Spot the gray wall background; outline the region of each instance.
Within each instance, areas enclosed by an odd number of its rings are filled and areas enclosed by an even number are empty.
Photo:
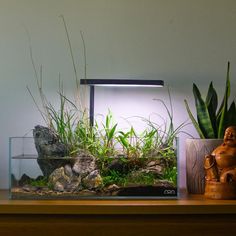
[[[175,126],[188,119],[183,101],[186,97],[193,105],[192,88],[193,81],[198,84],[204,95],[210,82],[213,81],[218,93],[222,95],[225,82],[226,67],[227,61],[231,61],[231,68],[232,98],[235,98],[236,72],[236,1],[232,0],[39,0],[0,0],[0,106],[1,110],[0,117],[0,188],[8,188],[8,137],[13,136],[22,136],[27,133],[31,136],[31,131],[34,126],[43,122],[26,89],[27,84],[37,97],[33,70],[29,54],[29,43],[26,31],[30,34],[35,61],[38,68],[42,63],[45,90],[50,100],[56,103],[56,94],[58,87],[58,75],[60,71],[67,94],[73,93],[74,87],[72,66],[62,22],[58,15],[64,14],[70,34],[77,63],[80,67],[79,74],[84,75],[83,67],[82,46],[79,31],[83,31],[87,49],[88,62],[88,78],[129,78],[162,79],[170,86],[174,106]],[[185,158],[184,145],[187,135],[181,135],[180,140],[181,149],[180,162],[180,187],[185,187]],[[144,93],[150,100],[154,97],[163,99],[168,103],[166,88]],[[197,137],[195,130],[190,124],[184,130]],[[98,102],[105,99],[98,94]],[[112,94],[108,94],[107,100],[112,100]],[[103,108],[98,106],[97,112],[101,112]]]

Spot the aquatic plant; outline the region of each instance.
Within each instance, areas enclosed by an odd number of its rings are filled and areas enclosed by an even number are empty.
[[[184,122],[180,123],[175,129],[173,120],[174,118],[172,101],[170,91],[168,87],[169,106],[161,99],[153,99],[158,102],[165,108],[167,115],[167,120],[163,118],[163,124],[158,124],[147,119],[143,119],[149,128],[149,129],[145,130],[143,138],[142,137],[143,143],[143,147],[142,152],[144,156],[151,158],[158,158],[165,162],[165,167],[173,166],[177,166],[177,155],[176,151],[177,147],[177,137],[180,132],[186,133],[182,129],[189,123]]]
[[[36,187],[49,187],[48,180],[48,178],[46,177],[41,177],[43,178],[31,179],[28,181],[27,182],[28,185]]]
[[[157,145],[160,147],[173,147],[175,140],[179,133],[187,133],[183,131],[183,128],[189,123],[184,122],[180,123],[175,129],[174,124],[174,117],[172,100],[170,92],[170,91],[169,87],[167,91],[168,92],[169,102],[169,106],[161,99],[153,99],[158,102],[165,108],[167,115],[167,120],[165,120],[162,116],[163,122],[163,124],[157,124],[153,122],[146,120],[148,127],[149,125],[152,129],[156,129],[157,133]]]
[[[162,178],[163,180],[167,180],[171,182],[176,186],[177,186],[177,178],[178,180],[177,167],[175,166],[170,166],[172,167],[167,167],[164,171]]]
[[[150,156],[148,157],[152,157],[154,153],[153,154],[154,150],[157,150],[158,142],[158,138],[157,129],[152,129],[154,128],[149,129],[147,128],[142,134],[142,155],[145,157]],[[151,123],[149,122],[148,122],[149,124]]]
[[[78,153],[80,150],[85,151],[92,154],[92,155],[96,155],[98,148],[100,144],[100,141],[98,137],[98,127],[96,123],[94,126],[89,125],[91,124],[90,123],[89,119],[86,116],[81,118],[77,123],[75,131],[76,138],[78,147],[75,151],[75,153]]]
[[[92,153],[98,160],[98,163],[100,167],[101,173],[102,171],[103,173],[107,166],[117,154],[116,143],[117,143],[116,139],[117,127],[117,123],[114,124],[113,116],[111,111],[109,110],[106,116],[105,117],[105,121],[100,124],[98,124],[95,120],[95,125],[90,127],[93,129],[96,134],[96,143]]]
[[[164,179],[173,183],[176,187],[177,183],[177,163],[176,142],[176,138],[179,133],[182,132],[182,128],[186,125],[185,121],[175,128],[173,124],[173,113],[171,99],[170,97],[170,109],[163,100],[156,99],[165,107],[168,116],[166,121],[161,125],[155,123],[148,119],[141,118],[149,127],[139,134],[135,131],[134,127],[131,125],[130,129],[126,132],[118,130],[116,125],[109,125],[110,129],[113,128],[117,131],[112,133],[112,140],[117,140],[123,150],[122,152],[123,156],[119,155],[119,161],[123,160],[123,164],[126,168],[126,171],[111,170],[108,168],[109,164],[113,159],[109,158],[104,163],[102,158],[103,166],[102,176],[104,181],[104,185],[115,184],[120,186],[124,186],[127,184],[141,184],[150,185],[154,184],[157,179]],[[151,160],[158,161],[163,169],[163,174],[148,172],[139,172],[140,168],[145,168],[146,164]],[[114,144],[111,150],[115,149]],[[115,156],[115,150],[112,155]],[[169,97],[170,93],[168,89]]]
[[[155,184],[155,180],[157,179],[157,175],[151,172],[148,173],[144,172],[140,172],[136,173],[131,173],[127,175],[127,182],[131,184],[144,185],[151,185]]]
[[[137,134],[133,127],[131,126],[130,130],[127,132],[119,131],[119,133],[117,139],[123,148],[123,152],[124,154],[129,160],[134,159],[140,158],[142,156],[141,151],[141,143],[140,138]]]
[[[116,184],[116,185],[124,187],[128,185],[128,184],[135,185],[152,185],[154,184],[157,177],[154,173],[148,172],[150,173],[141,172],[131,171],[124,173],[122,173],[118,171],[113,170],[109,170],[103,178],[103,182],[104,186],[108,186],[112,184]]]
[[[102,124],[103,128],[104,129],[100,130],[100,136],[103,148],[102,149],[102,153],[100,154],[107,156],[112,156],[114,152],[115,148],[115,140],[117,125],[119,124],[113,124],[113,116],[110,110],[109,109],[107,116],[106,114],[105,124]]]
[[[87,121],[87,110],[83,104],[82,99],[80,92],[80,79],[75,65],[75,61],[72,49],[71,41],[69,35],[66,23],[64,17],[60,16],[63,22],[72,62],[75,80],[76,88],[76,95],[74,103],[66,96],[63,90],[63,86],[59,73],[59,89],[58,93],[59,97],[59,107],[57,110],[51,102],[49,102],[44,92],[43,85],[42,66],[40,66],[40,70],[38,72],[34,61],[33,52],[29,36],[29,45],[31,62],[33,67],[38,91],[39,92],[40,102],[37,102],[35,97],[27,85],[27,89],[34,103],[41,115],[47,126],[55,132],[59,137],[61,142],[67,146],[68,151],[68,155],[75,155],[80,147],[78,141],[78,133],[82,136],[78,129],[80,129],[79,125],[82,125],[82,130],[86,125]],[[80,32],[81,37],[83,45],[84,53],[84,79],[87,75],[86,68],[86,50],[85,43],[82,32]]]
[[[119,186],[125,186],[128,181],[127,176],[128,175],[115,170],[109,170],[108,172],[104,173],[103,178],[103,184],[104,186],[108,186],[112,184],[115,184]]]
[[[46,100],[46,96],[40,96],[45,98],[42,102],[45,112],[41,111],[40,112],[44,118],[46,122],[48,127],[54,131],[58,136],[61,142],[67,145],[68,155],[73,155],[78,149],[78,136],[76,132],[78,125],[78,123],[82,123],[81,119],[84,119],[84,112],[80,111],[73,102],[66,97],[63,92],[63,88],[61,86],[59,93],[60,104],[59,105],[59,110],[57,110],[50,102]],[[36,105],[38,108],[38,105],[36,101],[29,88],[28,90]],[[43,92],[42,88],[39,88],[40,93],[44,93]]]

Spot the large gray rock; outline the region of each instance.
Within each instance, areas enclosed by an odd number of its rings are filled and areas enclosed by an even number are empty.
[[[65,166],[69,161],[61,158],[67,156],[68,152],[66,145],[60,142],[59,138],[55,133],[55,132],[47,127],[46,127],[38,125],[33,129],[33,134],[35,146],[38,153],[38,157],[37,161],[43,173],[43,175],[48,177],[54,170],[62,166]]]
[[[53,130],[43,126],[37,125],[33,130],[33,134],[35,145],[37,151],[39,156],[47,156],[51,157],[52,156],[63,157],[67,155],[68,151],[66,147],[66,145],[61,142],[60,141],[58,136]]]

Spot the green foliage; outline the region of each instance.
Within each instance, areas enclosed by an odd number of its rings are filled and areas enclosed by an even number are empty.
[[[154,184],[156,179],[156,175],[154,173],[150,173],[138,172],[140,173],[132,172],[122,173],[118,171],[113,170],[109,170],[103,177],[103,182],[104,186],[108,186],[112,184],[115,184],[119,186],[125,186],[128,184],[133,184],[148,185],[152,185]]]
[[[101,127],[103,128],[99,128],[99,126],[97,122],[95,123],[94,130],[95,128],[98,135],[99,142],[97,148],[97,154],[99,158],[107,158],[112,157],[115,155],[115,151],[117,127],[118,123],[114,124],[113,120],[113,116],[110,110],[109,109],[108,113],[105,118],[105,123],[101,123]]]
[[[51,119],[51,127],[55,130],[59,137],[61,142],[65,144],[67,146],[68,154],[72,155],[77,152],[76,151],[78,148],[78,139],[76,131],[76,129],[78,125],[80,115],[78,114],[79,112],[74,104],[61,93],[59,94],[60,98],[60,107],[59,111],[56,111],[52,104],[50,102],[47,107],[49,115]]]
[[[183,128],[187,125],[185,122],[180,123],[175,129],[173,121],[174,119],[174,117],[172,101],[170,93],[170,91],[168,88],[169,102],[169,108],[163,100],[159,99],[154,99],[157,101],[161,103],[164,107],[166,111],[168,120],[161,125],[160,125],[147,121],[148,125],[153,129],[157,131],[157,137],[158,135],[157,141],[157,145],[160,147],[169,147],[173,148],[176,138],[177,137],[179,133],[181,133]]]
[[[41,187],[49,187],[48,181],[47,177],[42,177],[44,178],[34,179],[28,180],[30,181],[26,184],[32,185],[30,186]]]
[[[187,111],[192,122],[198,133],[201,138],[223,138],[225,130],[228,126],[236,125],[236,110],[234,100],[231,104],[228,109],[228,100],[230,96],[230,64],[228,61],[226,80],[224,96],[218,111],[217,112],[218,102],[218,97],[216,91],[213,86],[213,83],[211,82],[208,89],[207,95],[205,100],[203,99],[201,94],[196,84],[193,84],[193,93],[194,97],[197,116],[197,121],[194,117],[189,107],[188,102],[184,100]]]
[[[107,115],[106,116],[106,120],[105,124],[102,124],[104,130],[100,131],[102,143],[103,147],[104,147],[103,152],[104,155],[108,156],[112,155],[115,148],[115,140],[117,124],[113,124],[113,116],[110,110],[109,110]]]
[[[176,166],[174,166],[166,168],[162,177],[162,179],[167,180],[171,182],[176,186],[177,186],[177,170]]]
[[[76,88],[76,95],[75,102],[73,102],[65,96],[59,73],[59,108],[57,109],[46,97],[43,89],[42,66],[40,66],[40,70],[38,71],[34,61],[33,55],[33,51],[30,42],[30,38],[29,36],[30,55],[39,94],[40,102],[37,102],[35,97],[28,86],[27,89],[31,96],[33,101],[41,115],[47,126],[53,130],[58,136],[61,142],[67,145],[68,155],[76,155],[80,148],[91,150],[91,136],[93,136],[93,131],[88,129],[87,122],[87,111],[82,103],[82,98],[80,95],[80,78],[79,78],[73,53],[70,39],[66,23],[64,17],[60,16],[63,22],[70,54],[72,61],[74,75]],[[84,78],[86,78],[86,51],[84,39],[82,33],[80,32],[84,50],[84,62],[85,66],[84,71]],[[81,131],[81,130],[86,129],[86,138],[88,138],[85,145],[85,140]]]
[[[106,175],[103,176],[103,182],[104,186],[108,186],[112,184],[116,184],[120,186],[125,186],[127,182],[127,175],[118,171],[113,170],[109,170],[106,174]]]
[[[154,184],[157,177],[155,174],[150,172],[151,173],[139,172],[141,173],[130,175],[129,174],[127,178],[129,183],[133,184],[148,185],[152,185]]]
[[[128,132],[119,131],[119,134],[117,138],[118,142],[120,143],[123,148],[123,152],[125,156],[129,159],[142,157],[142,150],[141,141],[141,137],[138,137],[133,127],[132,126]]]

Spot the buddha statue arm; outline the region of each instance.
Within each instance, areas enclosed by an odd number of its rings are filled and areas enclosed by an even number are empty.
[[[205,157],[204,166],[206,174],[205,178],[207,182],[208,181],[219,181],[219,177],[218,170],[216,162],[215,157],[214,155],[206,155]]]
[[[228,170],[223,170],[221,175],[220,178],[220,182],[223,183],[234,182],[232,181],[236,182],[236,167]]]

